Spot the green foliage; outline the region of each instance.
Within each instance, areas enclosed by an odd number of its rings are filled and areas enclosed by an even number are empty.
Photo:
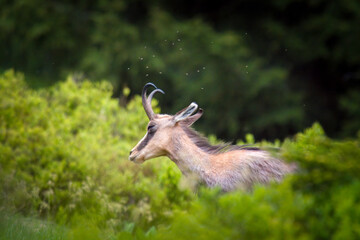
[[[295,141],[288,140],[283,147],[283,156],[287,159],[297,162],[300,169],[296,175],[279,185],[265,187],[260,186],[250,193],[237,192],[222,194],[215,190],[204,190],[192,204],[191,209],[184,211],[178,211],[170,228],[161,228],[158,233],[158,239],[183,239],[188,239],[194,236],[198,239],[358,239],[360,235],[360,184],[358,164],[360,157],[360,143],[359,139],[351,141],[335,141],[328,138],[319,124],[314,124],[313,127],[297,135]]]
[[[202,0],[186,1],[141,0],[133,1],[116,1],[104,0],[76,1],[13,0],[2,1],[0,11],[0,44],[3,50],[0,54],[0,69],[16,68],[27,73],[27,81],[36,87],[48,86],[72,72],[83,74],[91,79],[108,79],[115,85],[114,95],[119,95],[119,88],[130,87],[133,95],[140,92],[145,82],[154,81],[168,93],[160,100],[164,111],[174,113],[193,100],[205,109],[206,118],[199,122],[199,127],[205,132],[236,141],[250,131],[257,137],[271,139],[287,137],[318,120],[332,136],[354,136],[360,125],[358,110],[354,110],[351,102],[359,99],[350,92],[359,92],[359,37],[360,5],[358,0],[334,1],[303,1],[289,0],[263,1],[226,1],[221,5],[204,4]],[[218,122],[219,113],[224,117]]]
[[[1,202],[24,213],[35,213],[52,218],[61,223],[72,222],[79,215],[87,215],[103,225],[120,229],[130,223],[146,227],[167,218],[172,209],[183,205],[191,196],[186,190],[170,191],[167,195],[163,190],[176,188],[180,174],[174,167],[170,162],[159,159],[140,167],[128,161],[128,152],[142,136],[147,123],[146,116],[142,108],[141,99],[137,97],[125,107],[119,107],[117,101],[111,98],[111,85],[105,82],[93,84],[89,82],[76,83],[71,77],[47,91],[42,90],[36,91],[27,88],[21,74],[16,74],[12,71],[7,71],[0,79],[0,125],[0,170],[2,195]],[[158,181],[158,174],[162,175],[162,181]]]
[[[303,120],[303,110],[300,103],[301,95],[291,90],[287,82],[288,70],[281,66],[272,64],[268,59],[259,56],[249,47],[248,40],[243,34],[232,31],[217,32],[205,22],[198,18],[181,21],[173,17],[161,8],[155,7],[150,3],[143,2],[146,14],[136,14],[141,24],[134,23],[127,13],[135,6],[127,1],[116,4],[110,1],[92,1],[92,4],[34,0],[25,2],[16,0],[3,6],[0,15],[5,20],[0,25],[0,44],[10,50],[0,54],[0,59],[6,59],[5,63],[0,60],[0,67],[5,68],[17,67],[33,77],[28,77],[35,86],[50,85],[61,73],[62,77],[70,71],[83,73],[91,79],[109,79],[114,85],[116,90],[115,95],[119,93],[118,89],[127,86],[135,93],[139,93],[145,82],[152,81],[168,93],[161,98],[164,111],[175,113],[192,101],[197,101],[206,112],[206,118],[199,123],[202,130],[220,136],[235,139],[249,132],[270,138],[285,137],[291,129],[298,129]],[[219,112],[223,115],[222,121],[218,121]],[[47,80],[39,81],[39,74]]]
[[[320,125],[316,123],[310,128],[296,135],[295,139],[285,141],[280,152],[283,158],[298,165],[299,171],[280,184],[265,186],[256,186],[252,192],[235,191],[226,194],[219,190],[200,187],[193,193],[191,183],[187,185],[176,166],[168,160],[163,158],[152,160],[139,167],[127,160],[129,151],[144,134],[147,118],[141,106],[141,98],[137,96],[125,106],[119,105],[118,99],[111,98],[112,92],[111,85],[106,82],[91,83],[87,81],[76,82],[72,76],[47,90],[31,90],[25,84],[23,75],[10,70],[0,76],[0,212],[0,239],[227,239],[360,239],[360,181],[359,176],[360,138],[349,140],[334,140],[327,137]],[[281,146],[279,141],[275,143],[261,142],[262,146]],[[254,143],[254,137],[249,133],[244,143]],[[210,141],[218,142],[213,135]],[[129,95],[129,89],[122,94]],[[22,215],[36,216],[29,218]]]
[[[287,159],[291,159],[301,163],[301,168],[307,172],[302,172],[299,177],[299,184],[303,190],[316,191],[322,191],[323,194],[326,190],[332,190],[333,187],[337,187],[348,184],[352,182],[360,180],[358,173],[360,169],[358,162],[360,156],[359,141],[346,140],[340,141],[332,140],[326,137],[323,130],[319,124],[314,124],[314,126],[303,133],[298,134],[296,145],[291,143],[285,143],[286,152],[284,154]]]
[[[283,186],[276,188],[257,188],[250,194],[239,192],[235,192],[223,195],[216,191],[204,191],[188,212],[184,211],[177,214],[171,228],[167,229],[160,229],[159,235],[159,239],[165,239],[170,235],[175,239],[187,239],[195,235],[199,239],[277,239],[281,238],[286,239],[304,239],[307,234],[300,229],[301,220],[304,216],[302,211],[309,205],[308,201],[299,195],[292,192],[289,186],[284,184]]]
[[[261,0],[244,0],[240,1],[226,0],[219,4],[204,4],[202,0],[185,1],[181,0],[165,1],[160,0],[169,12],[179,18],[184,19],[200,17],[220,31],[231,29],[245,38],[246,48],[270,62],[272,66],[281,66],[287,70],[287,82],[291,88],[286,90],[289,94],[296,93],[300,95],[303,121],[301,129],[316,121],[320,122],[330,136],[349,136],[354,137],[360,126],[360,117],[353,110],[343,106],[341,98],[345,97],[352,102],[356,100],[357,112],[359,108],[359,97],[354,97],[353,92],[359,93],[360,87],[360,70],[359,66],[360,56],[359,28],[360,18],[360,4],[359,0],[331,1],[318,0],[314,1],[282,0],[267,1]],[[254,109],[260,120],[263,114],[263,108]],[[222,79],[218,79],[216,88],[223,88]],[[281,126],[272,137],[279,137],[278,131],[285,127]],[[289,133],[294,134],[298,129],[286,129]],[[279,97],[279,95],[270,93],[267,97]],[[269,134],[264,134],[260,136],[268,138]],[[275,117],[282,113],[275,111]],[[255,134],[260,135],[252,129],[248,129]],[[336,119],[336,121],[329,121],[329,119]],[[354,102],[348,104],[354,106]]]
[[[0,209],[1,216],[0,221],[0,239],[5,240],[59,240],[65,239],[67,233],[67,229],[48,222],[41,221],[37,219],[31,218],[26,218],[22,216],[10,214]]]
[[[302,119],[302,110],[299,103],[301,95],[291,92],[286,82],[287,72],[283,67],[273,66],[263,58],[257,56],[247,47],[245,39],[241,35],[231,31],[218,33],[201,20],[197,19],[179,22],[164,11],[155,8],[150,10],[147,24],[142,29],[123,22],[120,16],[114,16],[102,15],[97,18],[99,32],[94,32],[97,46],[89,48],[82,64],[82,68],[89,74],[95,78],[100,78],[105,76],[113,82],[117,81],[120,85],[126,84],[135,92],[139,92],[146,81],[156,79],[156,84],[165,90],[167,94],[161,97],[165,112],[176,112],[194,100],[206,111],[206,116],[201,125],[201,130],[215,129],[218,135],[235,138],[250,130],[256,134],[261,133],[270,137],[275,137],[275,133],[267,130],[277,128],[277,135],[284,136],[288,129],[298,127]],[[115,31],[108,27],[111,21],[122,27]],[[218,121],[219,112],[223,116],[222,121]],[[118,76],[125,76],[119,82]],[[261,118],[256,114],[261,111]]]

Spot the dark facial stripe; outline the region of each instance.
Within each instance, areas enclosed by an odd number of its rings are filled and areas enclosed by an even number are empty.
[[[148,132],[146,138],[141,142],[137,148],[138,151],[142,150],[148,143],[153,137],[155,135],[155,131],[151,132]]]

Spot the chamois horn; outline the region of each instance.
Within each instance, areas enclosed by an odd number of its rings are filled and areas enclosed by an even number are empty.
[[[163,94],[165,94],[166,93],[162,90],[156,87],[155,84],[151,83],[146,83],[142,91],[142,103],[145,111],[150,121],[151,120],[155,117],[155,114],[151,106],[151,101],[153,97],[156,92],[160,92]],[[156,89],[151,92],[148,97],[146,96],[147,92],[147,89],[151,86],[155,88]]]

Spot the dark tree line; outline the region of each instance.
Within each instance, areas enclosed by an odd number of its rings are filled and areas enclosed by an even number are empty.
[[[281,138],[291,135],[316,121],[322,124],[329,135],[339,137],[354,136],[360,127],[360,2],[356,0],[340,1],[304,1],[288,0],[266,1],[225,1],[218,3],[200,0],[188,1],[114,1],[104,0],[82,1],[45,1],[41,0],[7,1],[2,0],[0,11],[0,69],[14,68],[24,72],[33,87],[46,86],[64,77],[69,73],[77,73],[93,80],[109,79],[115,86],[114,96],[118,96],[125,85],[132,90],[130,97],[140,93],[144,82],[152,81],[168,93],[164,96],[159,96],[160,104],[164,112],[174,113],[178,109],[195,100],[205,110],[205,114],[198,127],[205,131],[227,139],[243,138],[245,132],[253,132],[257,138]]]

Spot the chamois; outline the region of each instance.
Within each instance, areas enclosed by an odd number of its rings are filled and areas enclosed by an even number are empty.
[[[164,94],[163,90],[157,88],[153,83],[147,83],[144,87],[142,93],[142,103],[149,120],[146,134],[130,152],[129,159],[136,163],[142,163],[147,160],[161,156],[167,156],[176,164],[184,175],[194,174],[210,187],[219,187],[225,191],[230,191],[237,188],[248,189],[257,183],[265,184],[273,181],[278,182],[282,180],[285,175],[291,173],[295,170],[295,166],[284,162],[274,157],[269,153],[256,147],[240,146],[227,144],[215,145],[211,145],[207,140],[194,130],[190,126],[202,116],[203,111],[196,103],[192,102],[189,106],[173,115],[161,114],[155,114],[151,106],[151,100],[156,92],[160,92]],[[151,86],[155,88],[147,98],[147,89]]]

